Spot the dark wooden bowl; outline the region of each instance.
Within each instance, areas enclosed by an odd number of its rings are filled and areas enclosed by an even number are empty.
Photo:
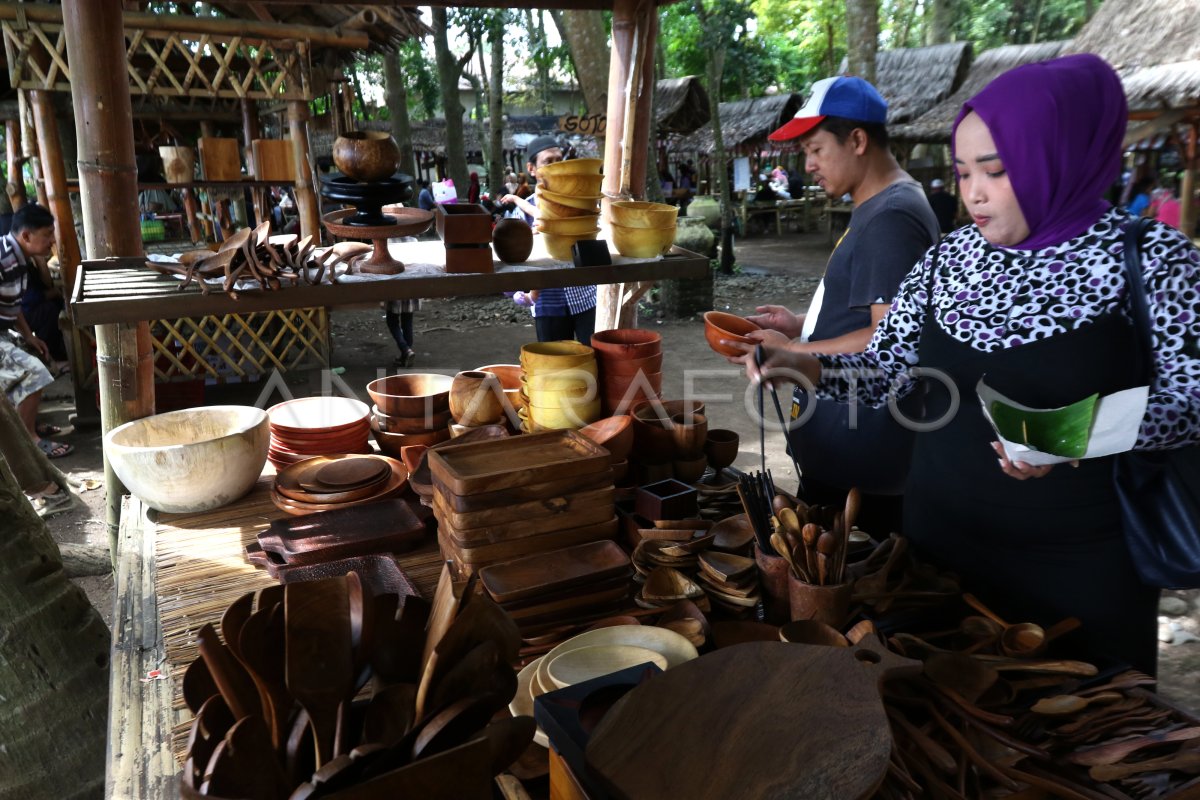
[[[382,180],[395,173],[400,154],[397,144],[389,133],[381,131],[350,131],[336,138],[333,149],[333,160],[340,171],[345,175],[361,182],[373,182]]]

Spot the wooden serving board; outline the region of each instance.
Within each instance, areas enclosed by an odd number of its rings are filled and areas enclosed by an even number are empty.
[[[240,151],[238,139],[217,137],[201,137],[198,141],[198,146],[203,176],[206,181],[238,181],[242,179]]]
[[[879,693],[879,682],[885,678],[919,674],[922,664],[887,652],[878,642],[865,639],[859,647],[841,648],[766,642],[748,643],[725,648],[674,668],[633,689],[603,717],[586,748],[586,761],[594,778],[616,798],[643,800],[728,800],[853,800],[870,796],[885,778],[893,739]],[[671,757],[664,757],[663,745],[669,741]]]
[[[612,539],[617,535],[619,524],[615,516],[609,520],[593,525],[571,528],[546,534],[474,546],[467,546],[459,542],[443,528],[439,528],[438,537],[443,553],[448,558],[453,558],[459,566],[472,565],[464,572],[469,573],[488,564],[593,541]]]
[[[425,537],[425,526],[405,500],[394,499],[311,514],[273,520],[268,530],[258,535],[258,541],[264,551],[273,552],[289,564],[308,564],[382,552],[395,552],[411,548]]]
[[[609,452],[574,430],[558,430],[448,447],[428,452],[432,476],[456,495],[468,495],[478,492],[489,492],[602,471],[609,468]]]
[[[256,139],[251,141],[255,172],[255,179],[261,181],[271,181],[290,182],[296,180],[292,142],[287,139],[276,140],[272,139]]]
[[[631,568],[630,559],[614,541],[593,542],[492,565],[480,570],[480,580],[491,596],[502,605],[545,596],[582,584],[601,581],[627,573]]]
[[[458,512],[449,507],[441,491],[435,491],[435,497],[443,516],[452,526],[461,531],[478,528],[488,528],[516,523],[527,526],[544,519],[568,520],[579,513],[604,505],[610,512],[615,510],[615,490],[611,485],[603,488],[543,499],[514,503],[508,506],[474,511]]]
[[[457,495],[443,483],[435,479],[431,483],[435,490],[440,490],[442,498],[447,507],[457,512],[468,512],[507,506],[511,504],[557,497],[577,492],[584,492],[613,485],[613,473],[610,468],[600,471],[490,492],[475,493],[464,496]]]

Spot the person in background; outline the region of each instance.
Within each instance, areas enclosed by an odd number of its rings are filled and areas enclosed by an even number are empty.
[[[502,187],[502,194],[515,194],[518,184],[518,180],[515,173],[510,172],[505,176],[505,181]]]
[[[528,175],[523,172],[519,175],[519,180],[516,189],[511,194],[523,199],[532,195],[534,190],[530,184]]]
[[[930,384],[905,494],[903,532],[925,557],[960,575],[964,585],[1008,617],[1048,625],[1073,615],[1081,620],[1080,642],[1092,656],[1105,656],[1153,675],[1156,666],[1158,590],[1139,581],[1122,528],[1111,456],[1036,467],[1008,458],[978,400],[976,386],[986,374],[987,386],[1030,408],[1055,408],[1145,384],[1148,359],[1132,321],[1125,263],[1125,233],[1136,218],[1102,199],[1120,170],[1128,110],[1122,83],[1112,67],[1095,55],[1080,54],[1022,66],[1001,75],[962,106],[951,135],[960,196],[974,223],[956,230],[919,258],[865,352],[850,355],[767,344],[762,369],[744,358],[752,382],[782,367],[806,376],[820,397],[856,398],[872,406],[886,405],[890,393],[916,387],[918,370],[941,377]],[[1200,444],[1200,304],[1200,253],[1185,234],[1151,221],[1140,238],[1141,268],[1155,345],[1152,382],[1144,409],[1133,413],[1136,451],[1162,451]]]
[[[1181,231],[1181,203],[1174,190],[1174,179],[1168,184],[1156,192],[1157,197],[1146,215]]]
[[[1150,175],[1140,179],[1134,183],[1131,189],[1129,201],[1125,209],[1134,216],[1142,216],[1150,206],[1151,200],[1151,194],[1156,184],[1156,179]]]
[[[416,353],[413,347],[414,343],[414,331],[413,327],[414,313],[420,309],[420,299],[414,298],[384,302],[385,318],[385,323],[400,352],[393,362],[393,366],[400,367],[411,367],[415,364]]]
[[[425,179],[421,179],[417,182],[420,188],[418,195],[417,204],[420,209],[430,211],[434,211],[436,204],[430,186],[430,182]]]
[[[596,286],[590,285],[564,288],[552,288],[529,292],[515,292],[512,299],[519,305],[530,306],[535,322],[535,328],[539,341],[552,341],[574,339],[584,344],[589,344],[595,329]],[[537,136],[526,148],[527,172],[536,182],[538,169],[563,160],[561,147],[553,136]],[[536,190],[528,199],[512,194],[500,198],[501,204],[514,204],[522,213],[531,226],[538,217]]]
[[[933,179],[930,184],[930,190],[928,196],[929,203],[938,221],[940,231],[944,234],[954,231],[958,208],[958,202],[956,198],[945,190],[945,185],[943,179]]]
[[[469,184],[468,189],[467,202],[472,203],[479,203],[481,195],[481,189],[479,177],[477,172],[472,171],[469,175]]]
[[[847,230],[838,241],[807,313],[798,315],[779,305],[762,305],[751,319],[764,329],[750,335],[767,345],[794,347],[803,352],[860,352],[866,347],[912,265],[939,237],[938,225],[920,184],[901,168],[889,150],[886,126],[887,103],[871,84],[855,76],[823,79],[814,84],[808,103],[787,124],[769,135],[772,141],[800,140],[813,181],[832,198],[849,193],[855,203]],[[788,445],[802,470],[804,499],[811,504],[842,504],[849,489],[856,486],[863,494],[862,517],[864,530],[882,536],[899,529],[904,482],[911,456],[913,433],[897,424],[887,409],[872,409],[829,398],[814,399],[799,389],[793,396],[791,419],[806,421],[791,428]]]
[[[49,346],[30,327],[23,314],[21,302],[28,285],[29,270],[32,258],[49,256],[54,242],[54,218],[48,210],[34,203],[28,203],[15,213],[10,233],[0,237],[0,386],[16,409],[32,440],[47,457],[53,459],[68,455],[74,450],[73,445],[52,441],[48,438],[62,431],[55,426],[36,422],[43,390],[53,382],[53,377],[41,359],[51,359]],[[14,341],[13,333],[17,333],[37,356],[30,355]]]

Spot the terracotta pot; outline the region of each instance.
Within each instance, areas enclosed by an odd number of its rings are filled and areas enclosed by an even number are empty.
[[[672,424],[671,430],[676,446],[679,460],[695,460],[702,457],[707,436],[708,424],[705,415],[692,413],[694,414],[680,414],[672,416],[671,420]]]
[[[705,440],[704,451],[710,465],[715,470],[719,472],[732,464],[737,457],[740,441],[740,437],[737,432],[726,429],[710,429]]]
[[[591,344],[601,358],[625,358],[640,359],[661,353],[662,349],[662,337],[658,332],[634,328],[620,328],[596,332],[592,335]]]
[[[695,197],[688,205],[687,216],[700,217],[708,227],[713,228],[718,227],[720,223],[720,204],[717,197],[710,195]]]
[[[763,552],[756,542],[754,546],[754,555],[764,595],[764,609],[767,622],[778,624],[790,620],[790,600],[788,588],[788,578],[790,567],[785,559],[777,555],[770,555]]]
[[[726,345],[720,344],[722,340],[735,341],[746,344],[754,344],[753,340],[746,338],[745,334],[755,330],[759,330],[760,326],[749,320],[736,315],[717,311],[709,311],[704,314],[705,330],[705,337],[710,347],[719,354],[732,357],[741,356],[743,352]]]
[[[459,424],[470,427],[492,424],[500,421],[504,413],[502,402],[503,390],[498,378],[493,373],[480,371],[465,371],[457,374],[454,378],[451,386],[449,400],[451,413]]]
[[[532,229],[523,219],[507,218],[497,222],[492,232],[492,247],[497,257],[502,261],[509,264],[517,264],[527,261],[533,248],[533,236]]]
[[[333,159],[338,169],[348,177],[361,182],[376,182],[386,179],[395,173],[400,155],[397,144],[390,134],[382,131],[349,131],[336,139],[333,148]]]

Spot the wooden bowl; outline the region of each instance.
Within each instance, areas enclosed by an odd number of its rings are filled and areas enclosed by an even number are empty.
[[[687,413],[694,414],[703,413],[704,405],[697,401],[666,400],[642,401],[632,409],[635,444],[634,451],[639,459],[652,463],[666,463],[673,473],[670,463],[681,455],[673,433],[672,416]]]
[[[755,340],[746,338],[745,334],[755,330],[759,330],[760,326],[749,320],[736,315],[718,311],[709,311],[704,314],[705,330],[705,337],[710,347],[719,354],[731,357],[742,356],[742,352],[721,344],[721,340],[730,340],[753,345]]]
[[[415,417],[405,417],[388,415],[379,410],[378,406],[372,406],[373,419],[378,428],[386,432],[409,434],[426,432],[443,428],[450,424],[453,418],[449,409]]]
[[[741,553],[754,541],[755,537],[753,527],[747,515],[743,513],[728,517],[716,523],[709,531],[714,535],[713,548],[724,552]]]
[[[429,446],[451,439],[451,433],[448,427],[438,430],[421,433],[409,434],[390,433],[379,429],[373,424],[372,431],[375,439],[384,454],[397,459],[402,458],[402,448],[414,445],[424,445]]]
[[[499,220],[495,225],[492,232],[492,248],[498,258],[505,263],[512,264],[523,263],[528,260],[533,248],[533,232],[529,225],[522,219],[508,218]]]
[[[549,408],[530,405],[522,410],[528,413],[528,418],[532,426],[542,429],[578,429],[598,419],[602,413],[600,400],[596,399],[582,403],[576,403],[564,402],[560,408]]]
[[[597,206],[579,208],[555,202],[545,197],[539,196],[536,203],[538,211],[538,221],[565,219],[585,216],[590,217],[599,217],[599,210]]]
[[[555,218],[544,218],[538,220],[537,227],[541,232],[559,235],[575,235],[598,232],[599,228],[598,222],[599,214],[586,214],[559,219]]]
[[[599,356],[598,361],[605,375],[622,376],[632,376],[640,372],[647,374],[661,373],[663,361],[663,353],[659,352],[642,358],[616,358],[605,355]]]
[[[545,175],[544,168],[539,170],[538,178],[545,188],[561,195],[589,197],[600,195],[604,178],[601,174],[587,175],[579,174],[569,175],[556,174],[552,177]]]
[[[561,161],[538,168],[538,179],[552,179],[556,177],[567,175],[600,175],[603,167],[603,158],[577,158]]]
[[[708,461],[704,456],[704,447],[707,435],[708,424],[707,419],[703,414],[691,413],[673,415],[671,419],[671,431],[674,438],[680,459],[693,461],[700,459],[706,467]]]
[[[366,404],[354,399],[345,397],[308,397],[281,402],[267,410],[271,429],[274,433],[305,435],[316,433],[324,434],[333,432],[350,430],[361,425],[369,415],[370,409]]]
[[[676,479],[689,484],[693,484],[702,478],[707,467],[707,459],[702,455],[697,458],[691,458],[677,459],[673,461],[673,472]]]
[[[621,328],[595,332],[591,339],[591,344],[600,359],[608,360],[629,358],[642,359],[662,352],[662,337],[658,332],[634,328]]]
[[[707,433],[704,445],[704,452],[708,460],[709,465],[718,472],[732,464],[736,458],[739,450],[740,440],[739,434],[735,431],[727,429],[710,429]]]
[[[462,371],[453,378],[449,398],[450,410],[457,423],[469,427],[476,427],[495,423],[503,419],[504,411],[502,403],[503,389],[497,377],[493,373],[480,371]]]
[[[511,365],[496,364],[478,367],[477,370],[483,372],[489,372],[496,375],[500,382],[505,398],[514,410],[519,409],[524,403],[520,396],[521,380],[523,369],[519,364]]]
[[[624,461],[629,457],[634,441],[632,424],[633,418],[627,415],[620,415],[605,418],[592,423],[580,429],[580,433],[609,451],[612,463]]]
[[[560,235],[543,232],[541,235],[546,252],[552,258],[559,261],[574,262],[572,249],[576,241],[585,240],[595,240],[598,235],[598,230],[590,233],[566,235]]]
[[[674,244],[676,233],[676,226],[658,228],[628,227],[613,222],[611,226],[612,242],[618,253],[629,258],[651,258],[667,254]]]
[[[372,381],[367,386],[368,394],[383,413],[393,416],[410,417],[420,417],[426,414],[444,411],[449,408],[449,393],[453,377],[434,373],[413,373],[389,376]]]
[[[348,131],[335,140],[332,154],[334,162],[341,172],[352,179],[362,182],[378,182],[395,174],[400,155],[397,143],[389,133],[381,131]]]
[[[521,347],[520,363],[529,379],[531,373],[546,372],[568,369],[588,369],[589,364],[594,371],[595,355],[592,348],[571,340],[529,343]]]
[[[666,657],[668,669],[699,657],[696,647],[684,637],[667,629],[646,625],[617,625],[593,630],[580,634],[556,646],[542,659],[536,672],[536,679],[540,684],[554,686],[548,672],[549,662],[567,652],[589,646],[604,645],[628,645],[652,650]]]
[[[562,206],[585,210],[590,213],[595,212],[602,197],[600,194],[589,196],[581,196],[561,194],[547,189],[539,189],[536,196],[539,204],[545,199]]]
[[[662,654],[647,648],[628,645],[594,645],[568,651],[556,657],[547,667],[547,673],[556,688],[563,688],[631,667],[650,662],[664,670],[667,666],[667,660]]]
[[[679,207],[667,204],[639,201],[616,201],[611,204],[609,214],[612,224],[630,228],[675,228]]]

